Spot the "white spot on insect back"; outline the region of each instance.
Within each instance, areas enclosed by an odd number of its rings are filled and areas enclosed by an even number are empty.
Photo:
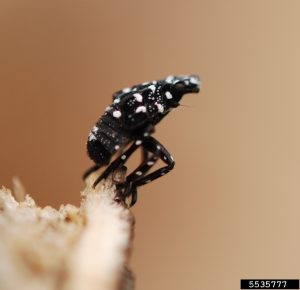
[[[164,112],[164,108],[161,104],[157,103],[156,104],[158,111],[158,112],[163,113]]]
[[[144,106],[139,106],[136,110],[135,112],[138,113],[142,112],[145,113],[146,111],[146,107]]]
[[[100,129],[96,126],[94,126],[92,130],[93,133],[98,133],[96,132]]]
[[[142,143],[142,141],[141,140],[138,140],[134,143],[137,145],[143,144]]]
[[[156,87],[154,86],[156,85],[150,85],[148,88],[153,92],[155,92]]]
[[[118,118],[120,118],[122,114],[121,113],[121,112],[117,110],[113,112],[113,117]]]
[[[159,151],[161,148],[158,144],[156,147]]]
[[[114,100],[113,103],[116,104],[120,102],[120,99],[118,98]]]
[[[90,133],[89,136],[88,140],[90,140],[88,141],[96,140],[96,138],[94,134],[92,133]]]
[[[199,79],[198,79],[195,77],[191,77],[190,80],[191,83],[194,84],[199,85],[200,84]]]
[[[127,87],[126,89],[125,87],[122,91],[123,93],[127,93],[131,91],[131,88]]]
[[[117,145],[114,147],[116,151],[117,150],[121,148],[119,147],[121,146]]]
[[[173,98],[172,94],[168,91],[167,92],[166,90],[165,95],[167,99],[172,99]]]
[[[138,102],[142,102],[143,101],[143,97],[140,93],[137,93],[133,94],[133,95]]]
[[[172,82],[174,78],[173,76],[168,76],[166,79],[167,84],[168,83],[172,83]]]

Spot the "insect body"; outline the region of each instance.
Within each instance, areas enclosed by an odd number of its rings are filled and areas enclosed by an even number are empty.
[[[141,84],[118,91],[113,94],[113,101],[112,105],[106,108],[106,112],[97,122],[90,133],[87,143],[88,154],[95,163],[95,165],[85,172],[84,178],[104,165],[108,165],[104,172],[97,178],[93,185],[95,187],[101,180],[106,178],[115,170],[123,166],[130,156],[141,146],[143,150],[143,159],[141,163],[132,173],[127,176],[124,184],[117,185],[122,191],[124,198],[132,194],[131,206],[137,201],[137,187],[141,186],[148,183],[169,172],[174,166],[174,162],[173,158],[163,145],[151,136],[154,132],[156,124],[160,122],[173,108],[179,106],[179,102],[184,94],[199,92],[200,86],[199,76],[193,75],[190,76],[170,76],[165,79]],[[160,158],[167,165],[151,173],[147,173],[151,168]],[[121,152],[128,144],[131,144],[129,148],[118,156],[114,161],[110,163],[112,156],[117,152]]]

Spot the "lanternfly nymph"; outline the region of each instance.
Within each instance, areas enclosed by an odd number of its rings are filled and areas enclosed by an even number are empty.
[[[143,149],[143,158],[140,165],[130,174],[126,178],[126,182],[117,185],[122,192],[122,196],[125,198],[131,195],[131,206],[135,204],[137,200],[137,187],[144,185],[164,175],[173,169],[175,163],[173,158],[163,145],[151,136],[155,130],[155,125],[161,121],[172,109],[179,106],[179,102],[184,94],[191,93],[198,93],[200,89],[200,82],[199,77],[195,75],[189,76],[170,76],[163,80],[154,81],[140,84],[135,86],[118,91],[113,94],[113,102],[105,111],[93,128],[89,135],[87,143],[88,155],[96,164],[85,172],[84,177],[85,179],[93,172],[104,166],[108,165],[104,172],[94,181],[93,188],[102,180],[105,179],[115,170],[123,166],[131,155],[140,147]],[[166,165],[150,173],[148,173],[152,167],[160,158]],[[117,152],[122,152],[113,162],[110,162],[112,157]],[[131,145],[126,151],[122,151],[127,145]]]

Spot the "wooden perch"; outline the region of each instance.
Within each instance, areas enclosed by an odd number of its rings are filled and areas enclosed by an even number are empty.
[[[124,179],[124,172],[118,172],[114,177],[97,186],[95,191],[91,186],[94,176],[89,179],[86,188],[82,193],[82,199],[80,207],[69,205],[63,205],[57,210],[49,206],[42,208],[38,207],[32,197],[24,194],[24,189],[18,180],[14,180],[15,188],[15,199],[12,195],[11,191],[2,187],[0,191],[0,290],[116,290],[126,290],[133,289],[133,279],[131,273],[126,267],[130,253],[134,220],[133,216],[126,204],[118,199],[114,183],[115,179]]]

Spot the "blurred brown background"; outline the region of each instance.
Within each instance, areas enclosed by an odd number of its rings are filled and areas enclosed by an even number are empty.
[[[170,115],[158,126],[156,136],[172,153],[177,163],[172,173],[140,189],[139,201],[134,210],[137,220],[132,266],[137,277],[137,290],[162,289],[239,289],[239,278],[299,278],[300,245],[300,133],[300,34],[299,1],[254,0],[250,1],[201,1],[99,1],[1,0],[0,5],[0,107],[1,150],[0,155],[0,183],[10,187],[12,175],[20,176],[27,190],[41,204],[79,203],[79,192],[84,186],[80,175],[91,163],[85,153],[85,143],[89,130],[111,100],[111,93],[123,87],[173,74],[200,73],[204,86],[201,94],[186,96],[182,102],[190,107],[181,107]]]

